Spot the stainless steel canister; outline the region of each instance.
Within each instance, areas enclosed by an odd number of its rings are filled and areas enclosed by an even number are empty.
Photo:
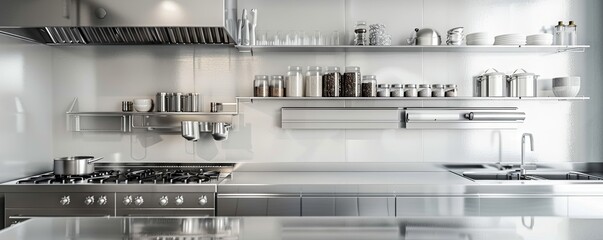
[[[523,69],[518,69],[513,72],[513,74],[507,78],[508,83],[509,97],[537,97],[537,80],[539,76],[533,73],[529,73]],[[524,73],[517,73],[521,70]]]
[[[492,68],[485,71],[483,74],[476,78],[476,86],[477,90],[476,92],[479,97],[507,97],[507,83],[506,74],[499,72],[495,69]],[[494,70],[494,72],[489,72],[490,70]]]
[[[182,104],[181,99],[182,93],[172,93],[171,96],[169,103],[170,103],[169,112],[181,112],[182,110]]]
[[[199,93],[188,93],[191,107],[191,112],[200,112],[201,110],[201,98]]]
[[[169,103],[168,105],[169,100],[168,99],[168,93],[164,92],[158,92],[156,95],[156,102],[155,100],[156,106],[156,112],[167,112],[169,108]]]
[[[182,112],[192,112],[191,97],[191,96],[187,94],[184,94],[181,96]]]

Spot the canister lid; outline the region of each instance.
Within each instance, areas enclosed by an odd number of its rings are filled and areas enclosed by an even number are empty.
[[[529,76],[533,76],[537,74],[527,72],[526,70],[522,69],[518,69],[513,72],[512,77]],[[523,71],[524,72],[519,72],[519,71]]]
[[[402,88],[402,84],[392,84],[391,87],[394,88]]]
[[[421,88],[429,88],[432,86],[428,84],[419,84],[418,87]]]
[[[378,84],[377,87],[380,88],[388,88],[391,86],[388,84]]]

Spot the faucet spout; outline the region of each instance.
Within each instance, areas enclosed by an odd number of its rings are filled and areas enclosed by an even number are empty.
[[[522,135],[521,150],[521,160],[520,171],[521,175],[523,175],[527,172],[525,171],[528,170],[528,166],[524,164],[525,158],[525,146],[526,138],[529,137],[530,141],[530,150],[533,151],[534,151],[534,139],[533,134],[529,133],[525,133]],[[529,167],[532,170],[536,168],[534,167]]]

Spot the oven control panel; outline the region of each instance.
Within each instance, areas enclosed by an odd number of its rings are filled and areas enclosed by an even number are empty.
[[[198,208],[214,208],[215,204],[215,197],[214,193],[118,193],[116,194],[118,201],[117,208],[189,208],[193,209]]]
[[[14,193],[6,194],[6,198],[5,202],[6,208],[113,208],[114,193],[71,193],[67,192],[63,193],[47,193]]]

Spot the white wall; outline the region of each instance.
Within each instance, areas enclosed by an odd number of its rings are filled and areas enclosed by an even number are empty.
[[[432,27],[443,33],[450,28],[463,25],[467,32],[490,31],[496,34],[515,32],[531,34],[553,25],[559,20],[575,20],[579,26],[580,42],[593,46],[584,53],[541,54],[536,53],[257,53],[253,56],[227,48],[195,46],[132,46],[52,47],[54,154],[58,156],[80,154],[104,156],[113,161],[198,161],[255,162],[278,161],[323,161],[468,162],[518,161],[522,132],[533,132],[536,138],[536,153],[529,157],[541,161],[600,161],[602,137],[600,83],[602,56],[601,40],[602,4],[595,0],[495,0],[477,1],[413,0],[407,1],[385,0],[370,1],[362,0],[303,1],[287,0],[241,0],[238,8],[260,8],[259,30],[273,32],[278,30],[333,31],[347,32],[358,19],[386,24],[396,45],[402,42],[415,27]],[[520,67],[541,75],[542,96],[551,96],[550,79],[555,76],[578,75],[583,77],[582,95],[591,96],[591,100],[583,102],[446,102],[378,102],[394,106],[517,106],[528,113],[528,119],[521,129],[511,131],[393,130],[335,130],[305,131],[283,130],[279,128],[281,102],[246,103],[242,107],[242,114],[234,118],[235,128],[228,141],[221,142],[205,139],[195,144],[186,141],[178,135],[138,132],[133,134],[75,133],[65,131],[65,111],[74,97],[79,97],[81,111],[118,111],[120,101],[140,97],[152,97],[159,91],[200,92],[203,96],[206,110],[210,101],[233,102],[235,96],[251,96],[254,74],[284,74],[288,65],[312,65],[361,66],[363,74],[375,74],[382,83],[453,83],[459,85],[461,96],[471,96],[473,77],[491,66],[509,73]],[[311,102],[287,102],[288,106],[307,106],[312,103],[324,106],[374,106],[376,102],[355,102],[331,101]]]
[[[2,111],[0,118],[0,181],[5,181],[41,172],[50,170],[52,162],[52,135],[53,121],[51,115],[53,111],[52,99],[51,49],[43,45],[27,43],[0,35],[0,107]]]

